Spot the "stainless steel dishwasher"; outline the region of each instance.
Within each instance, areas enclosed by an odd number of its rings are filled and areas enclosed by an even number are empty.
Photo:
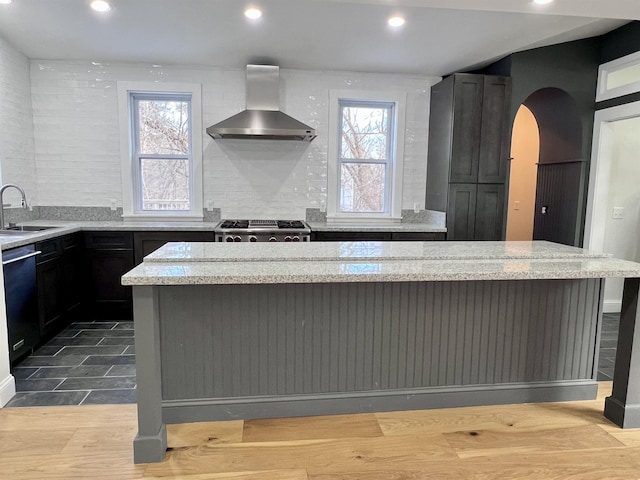
[[[34,244],[7,250],[2,252],[2,259],[4,278],[6,308],[9,343],[9,355],[12,362],[35,347],[40,339],[37,303],[36,270],[36,263],[35,256],[42,252],[35,250]]]

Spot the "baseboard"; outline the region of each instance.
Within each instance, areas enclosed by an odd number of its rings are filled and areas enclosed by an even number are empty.
[[[13,397],[16,392],[14,375],[10,375],[0,382],[0,407],[4,407]]]
[[[167,424],[206,421],[342,414],[458,407],[469,406],[585,400],[597,398],[597,382],[593,380],[573,380],[567,381],[533,382],[516,384],[478,385],[422,388],[399,390],[303,395],[248,397],[182,400],[167,400],[162,402],[163,421]]]
[[[621,311],[621,307],[622,303],[621,301],[617,301],[605,300],[603,303],[603,313],[620,313]]]

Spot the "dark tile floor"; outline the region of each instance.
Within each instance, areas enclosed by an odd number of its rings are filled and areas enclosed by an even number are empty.
[[[63,405],[111,404],[136,402],[136,391],[135,353],[133,321],[95,321],[74,323],[37,350],[14,368],[12,372],[16,379],[17,395],[5,406],[10,407]]]
[[[75,322],[51,340],[13,369],[18,393],[6,406],[11,407],[35,406],[134,403],[136,398],[135,352],[133,322],[128,321],[112,322]],[[604,314],[599,355],[597,380],[612,380],[619,321],[619,314]]]

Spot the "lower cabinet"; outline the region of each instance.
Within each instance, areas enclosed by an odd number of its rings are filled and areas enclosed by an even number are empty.
[[[38,304],[38,312],[40,333],[42,337],[50,336],[60,330],[73,321],[79,312],[85,285],[82,252],[82,236],[78,234],[72,234],[36,243],[36,249],[42,252],[36,259],[36,269]]]
[[[312,241],[424,241],[445,240],[445,234],[437,232],[347,232],[343,231],[339,232],[330,232],[320,231],[312,233]]]
[[[504,201],[505,189],[503,184],[450,184],[449,191],[447,214],[447,240],[499,240],[503,239],[504,219]]]
[[[85,246],[85,260],[89,279],[86,300],[86,311],[91,318],[120,320],[132,319],[132,298],[131,287],[121,286],[121,277],[134,267],[133,244],[133,232],[124,232],[103,231],[98,232],[85,232],[84,236]]]

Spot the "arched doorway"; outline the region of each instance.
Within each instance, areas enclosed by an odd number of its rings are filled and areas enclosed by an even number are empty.
[[[507,230],[514,232],[514,226],[509,226],[510,218],[517,218],[516,202],[520,201],[519,207],[522,211],[522,200],[518,199],[535,188],[535,199],[532,229],[532,240],[546,240],[569,245],[580,245],[582,235],[584,200],[586,182],[587,162],[582,156],[582,126],[576,102],[566,91],[556,88],[545,88],[536,91],[527,97],[522,105],[531,112],[537,126],[537,135],[539,140],[536,153],[536,144],[532,139],[535,135],[532,119],[527,117],[526,110],[519,111],[520,121],[515,120],[512,135],[512,146],[517,147],[524,142],[523,150],[518,155],[531,159],[537,157],[537,166],[535,176],[530,165],[524,178],[516,178],[521,170],[512,162],[509,193],[509,206]],[[519,239],[531,239],[522,237],[524,230],[521,224],[518,229],[521,233]],[[531,214],[526,221],[531,222]]]
[[[540,139],[538,126],[534,115],[525,105],[521,105],[516,114],[512,132],[510,173],[506,240],[512,241],[533,240],[533,235],[537,171],[540,149]]]

